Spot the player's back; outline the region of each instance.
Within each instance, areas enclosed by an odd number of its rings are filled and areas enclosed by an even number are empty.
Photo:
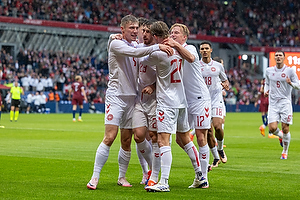
[[[174,55],[168,56],[165,52],[157,51],[151,54],[149,58],[156,67],[157,80],[156,84],[157,88],[156,92],[157,100],[157,104],[161,106],[169,107],[174,108],[183,108],[187,106],[182,77],[182,70],[183,60],[176,50],[174,50]]]
[[[71,85],[73,92],[73,98],[81,98],[82,96],[81,90],[83,86],[84,87],[82,83],[80,82],[75,82]]]

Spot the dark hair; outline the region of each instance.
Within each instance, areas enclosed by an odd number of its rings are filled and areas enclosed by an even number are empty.
[[[212,45],[209,41],[202,41],[200,44],[200,46],[204,44],[208,44],[210,47],[211,49]]]
[[[144,26],[142,25],[146,25],[144,24],[149,20],[143,17],[139,17],[138,19],[139,27]]]
[[[285,52],[282,50],[278,50],[274,53],[276,54],[278,52],[284,53],[283,54],[285,58]]]
[[[158,22],[154,22],[151,26],[150,30],[153,36],[154,35],[155,35],[162,38],[166,38],[169,37],[169,29],[166,23],[162,21],[156,21]]]

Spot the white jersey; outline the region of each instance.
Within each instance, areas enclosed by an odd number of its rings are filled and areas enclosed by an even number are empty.
[[[266,93],[269,89],[269,105],[273,105],[280,100],[285,99],[291,101],[291,95],[292,89],[293,87],[286,82],[286,78],[289,77],[292,83],[295,87],[297,89],[299,89],[299,81],[296,72],[291,68],[285,65],[280,69],[279,70],[276,66],[267,68],[266,72],[265,91]]]
[[[174,50],[174,56],[168,56],[165,52],[157,51],[149,55],[141,64],[152,66],[156,65],[156,71],[157,77],[156,86],[157,106],[172,108],[186,108],[187,105],[182,77],[182,65],[183,60],[176,50]]]
[[[137,83],[138,69],[136,60],[132,57],[142,57],[147,55],[159,49],[159,45],[154,45],[149,47],[137,48],[134,47],[134,43],[130,43],[125,40],[114,40],[109,43],[108,52],[109,81],[108,84],[107,95],[126,96],[137,96]]]
[[[219,103],[223,103],[222,89],[220,81],[221,80],[222,82],[227,80],[227,76],[226,76],[224,68],[221,63],[211,60],[208,64],[202,61],[202,59],[201,58],[200,62],[202,74],[204,78],[209,91],[212,103],[212,105],[219,102],[215,102],[218,101],[222,101]]]
[[[187,45],[186,42],[183,46],[193,55],[194,55],[195,59],[193,63],[190,63],[186,61],[184,62],[183,73],[183,83],[185,88],[185,92],[188,104],[188,105],[199,100],[210,100],[210,96],[208,88],[203,78],[200,66],[199,57],[196,48],[192,45]]]
[[[151,95],[147,94],[142,94],[141,91],[147,86],[154,84],[156,81],[156,68],[155,66],[151,66],[145,65],[141,62],[143,61],[145,57],[143,57],[138,59],[139,64],[138,85],[138,100],[140,103],[144,103],[150,101],[154,99],[156,102],[156,94],[154,91]],[[138,46],[141,47],[146,47],[146,45],[142,44],[144,45]]]

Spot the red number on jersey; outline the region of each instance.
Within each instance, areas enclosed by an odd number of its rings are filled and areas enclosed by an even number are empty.
[[[134,66],[137,66],[137,63],[134,57],[133,58]]]
[[[280,81],[277,81],[277,88],[280,88]]]
[[[176,64],[176,69],[174,69],[171,73],[171,83],[177,83],[181,82],[181,79],[175,79],[174,75],[176,72],[180,72],[182,63],[182,59],[173,59],[171,62],[171,66],[174,64]]]
[[[144,66],[143,63],[140,68],[140,72],[146,73],[147,65]]]
[[[211,81],[211,77],[205,77],[205,81],[206,85],[211,85],[212,84]]]

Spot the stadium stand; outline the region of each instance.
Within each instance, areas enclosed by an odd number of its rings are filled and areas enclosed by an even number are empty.
[[[190,40],[202,38],[212,40],[223,37],[218,47],[229,48],[236,50],[246,50],[252,46],[266,46],[274,47],[285,46],[298,47],[300,43],[299,39],[300,35],[299,28],[300,20],[299,12],[300,2],[296,0],[280,1],[275,4],[270,0],[247,1],[243,0],[234,0],[224,1],[214,0],[208,1],[196,0],[173,1],[169,0],[153,1],[139,0],[125,1],[117,0],[113,1],[105,0],[66,0],[62,1],[54,0],[21,0],[17,1],[0,1],[0,16],[8,17],[5,25],[0,27],[0,43],[11,45],[17,45],[14,51],[7,47],[1,49],[0,84],[10,83],[17,79],[21,82],[22,77],[27,76],[41,78],[42,76],[51,77],[55,86],[60,85],[56,90],[62,101],[67,101],[68,89],[76,74],[82,75],[86,86],[89,102],[103,103],[105,99],[105,91],[107,86],[108,76],[106,44],[109,32],[84,30],[82,23],[101,29],[102,25],[107,26],[114,32],[118,31],[118,26],[122,17],[130,13],[138,17],[152,18],[165,21],[169,26],[176,22],[187,24],[194,37]],[[254,104],[261,77],[254,73],[263,73],[244,66],[232,65],[234,59],[230,59],[231,65],[227,67],[227,73],[231,84],[231,88],[226,97],[227,102],[234,102],[241,105]],[[64,22],[63,27],[52,28],[55,22]],[[49,22],[54,22],[40,28],[36,23]],[[21,18],[21,25],[6,23],[14,18],[17,24]],[[73,23],[78,29],[68,29]],[[64,77],[63,82],[59,82],[60,76]],[[245,39],[240,42],[233,43],[239,39]],[[32,20],[29,26],[26,20]],[[235,38],[229,41],[225,38]],[[299,102],[295,96],[295,103]]]

